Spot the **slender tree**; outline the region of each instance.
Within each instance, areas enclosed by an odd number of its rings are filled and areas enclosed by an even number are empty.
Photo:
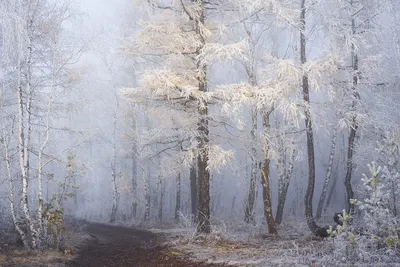
[[[270,176],[270,147],[269,140],[265,140],[264,145],[264,157],[263,166],[261,172],[261,182],[263,186],[263,191],[264,213],[267,222],[268,230],[269,234],[276,234],[278,233],[276,228],[275,221],[273,216],[272,207],[271,195]],[[265,133],[268,139],[270,132],[270,116],[273,110],[265,111],[264,118],[264,125]]]
[[[311,113],[310,93],[308,73],[304,73],[302,76],[302,91],[305,111],[304,121],[305,121],[307,144],[308,172],[308,183],[306,191],[305,202],[305,213],[307,224],[310,229],[315,235],[320,236],[328,236],[327,229],[319,227],[316,223],[313,214],[313,197],[315,185],[315,161],[314,142],[313,125]],[[307,63],[306,52],[306,39],[305,35],[306,27],[306,11],[307,9],[305,0],[301,0],[300,19],[300,61],[303,66]]]
[[[322,191],[318,204],[316,215],[317,219],[321,217],[326,197],[331,179],[332,174],[333,162],[335,152],[336,144],[337,131],[337,127],[335,127],[332,136],[331,146],[329,155],[328,166]]]

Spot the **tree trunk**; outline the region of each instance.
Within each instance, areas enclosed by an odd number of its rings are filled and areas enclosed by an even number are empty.
[[[30,248],[36,249],[36,239],[37,235],[30,215],[28,197],[29,173],[29,151],[31,128],[30,124],[31,102],[32,97],[31,86],[31,57],[32,55],[31,38],[28,37],[27,57],[26,62],[26,91],[25,93],[22,87],[22,69],[20,61],[19,64],[19,72],[17,95],[18,93],[18,128],[19,158],[21,175],[22,185],[22,191],[20,205],[23,212],[25,222],[27,225],[27,235]],[[24,95],[27,95],[27,100],[24,104]],[[28,26],[29,30],[32,26]]]
[[[179,222],[179,218],[181,211],[181,175],[179,172],[177,175],[176,184],[177,188],[176,189],[176,198],[175,215],[175,219],[178,224]]]
[[[270,115],[273,109],[267,111],[264,117],[264,124],[266,137],[264,145],[264,160],[262,170],[261,180],[263,187],[264,214],[267,222],[268,228],[268,234],[276,234],[278,233],[276,228],[274,219],[272,211],[272,206],[270,188],[269,174],[270,170],[270,164],[269,151],[270,147],[268,138],[270,133]]]
[[[2,140],[4,148],[5,154],[5,159],[9,183],[10,210],[13,223],[14,226],[22,241],[25,248],[29,250],[30,246],[29,241],[26,234],[22,228],[20,226],[18,221],[17,220],[14,202],[14,189],[13,180],[11,172],[11,167],[10,160],[8,152],[8,145],[5,132],[4,123],[2,123],[2,125],[3,131],[2,129],[3,136]]]
[[[324,206],[323,213],[326,213],[327,208],[329,207],[332,199],[333,193],[336,187],[337,179],[337,175],[336,178],[333,174],[332,181],[333,179],[332,184],[329,189],[328,198],[327,196],[326,204]]]
[[[350,128],[350,132],[348,140],[348,146],[346,166],[345,186],[346,188],[346,211],[349,215],[354,213],[354,205],[350,202],[354,197],[354,193],[352,189],[351,181],[353,168],[353,162],[354,146],[356,134],[358,127],[357,117],[354,113],[352,120]],[[351,43],[351,53],[353,74],[352,85],[352,111],[355,112],[357,104],[357,100],[361,99],[357,91],[358,79],[358,57],[354,43]],[[356,35],[355,14],[354,14],[351,21],[352,29],[352,35],[354,36]],[[353,6],[355,0],[351,0],[349,5]]]
[[[112,178],[113,198],[113,203],[110,221],[111,223],[115,222],[116,218],[116,215],[118,207],[118,190],[117,183],[116,162],[117,158],[116,153],[116,139],[117,115],[115,110],[115,112],[113,118],[113,147],[112,149],[113,153],[113,157],[111,165],[112,174]],[[116,109],[118,108],[118,100],[116,100],[117,104],[116,105]]]
[[[138,201],[137,198],[137,178],[138,174],[137,167],[138,155],[137,140],[136,137],[133,141],[132,148],[132,218],[136,218],[137,214]],[[136,129],[137,125],[136,122],[136,118],[133,118],[133,127],[132,127],[135,132],[135,137],[137,133]]]
[[[198,164],[199,186],[199,201],[197,218],[198,220],[198,226],[197,231],[200,233],[210,233],[211,229],[210,220],[210,174],[207,168],[208,156],[209,151],[208,150],[208,133],[207,107],[199,110],[200,117],[199,126],[200,141],[199,146]]]
[[[150,206],[151,202],[150,191],[149,185],[150,187],[150,173],[148,173],[148,176],[146,180],[144,170],[143,172],[143,178],[145,181],[144,188],[145,202],[145,206],[144,221],[147,222],[149,221],[150,217]]]
[[[198,167],[199,196],[198,209],[198,222],[197,233],[211,233],[210,216],[210,173],[207,167],[209,156],[209,147],[208,149],[209,141],[208,116],[208,103],[204,100],[199,99],[198,108],[199,119],[198,126],[198,138],[199,138],[197,167]],[[206,38],[201,28],[205,26],[205,13],[204,0],[198,0],[199,8],[196,20],[196,32],[201,44],[197,49],[196,54],[201,55],[201,49],[205,46]],[[207,81],[207,68],[199,58],[196,63],[198,72],[197,78],[199,91],[204,93],[208,92]]]
[[[285,175],[285,172],[284,175],[284,179],[280,185],[279,192],[278,206],[277,208],[275,224],[280,225],[282,221],[284,208],[286,200],[288,190],[293,170],[296,152],[294,149],[290,157],[288,169]]]
[[[158,181],[160,193],[159,205],[158,218],[158,222],[161,224],[163,220],[163,216],[164,198],[164,192],[165,194],[163,183],[162,177],[163,176],[159,175],[159,183]]]
[[[255,223],[255,216],[254,212],[256,195],[257,187],[257,170],[258,166],[257,147],[256,133],[257,129],[257,108],[253,106],[252,115],[252,127],[251,134],[252,140],[251,161],[252,159],[251,170],[251,177],[249,186],[249,190],[247,202],[245,212],[245,223]]]
[[[112,164],[112,179],[113,197],[113,203],[110,220],[111,223],[115,222],[116,219],[116,215],[118,207],[118,195],[117,182],[116,175],[115,164]]]
[[[333,161],[335,152],[336,144],[337,131],[337,127],[335,127],[334,130],[331,143],[331,148],[329,156],[328,166],[326,175],[325,180],[322,191],[319,201],[317,209],[316,217],[317,219],[321,217],[328,189],[331,178]]]
[[[309,228],[315,235],[324,237],[328,236],[327,229],[318,227],[314,219],[313,214],[313,197],[315,185],[315,163],[314,148],[313,129],[311,113],[311,106],[309,92],[309,85],[308,76],[305,72],[302,77],[302,90],[305,109],[305,122],[307,142],[308,168],[309,172],[309,176],[305,199],[305,213],[307,224]],[[305,0],[301,0],[300,27],[300,53],[301,63],[303,66],[306,62],[306,41],[305,37],[306,23],[305,17],[306,13]]]
[[[196,167],[196,160],[194,160],[192,165],[190,168],[190,178],[191,206],[191,210],[193,218],[196,223],[197,220],[197,214],[198,194],[198,185]]]

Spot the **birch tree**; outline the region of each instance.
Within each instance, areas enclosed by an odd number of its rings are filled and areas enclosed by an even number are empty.
[[[349,132],[347,143],[347,153],[345,182],[346,194],[346,212],[353,215],[354,207],[350,200],[354,198],[354,193],[352,187],[352,178],[357,134],[359,128],[366,124],[366,114],[365,103],[361,98],[364,92],[377,86],[380,75],[375,66],[379,65],[379,59],[377,55],[372,56],[368,53],[376,54],[378,49],[374,46],[377,42],[379,27],[376,24],[376,19],[381,11],[381,5],[372,1],[339,1],[329,2],[333,9],[328,15],[330,29],[332,36],[332,41],[340,53],[340,57],[342,61],[339,67],[340,73],[344,78],[337,81],[339,90],[342,90],[343,102],[341,108],[341,126],[348,128]]]
[[[16,95],[11,99],[16,99],[16,110],[7,108],[7,112],[16,113],[17,128],[15,138],[9,138],[7,148],[11,149],[14,140],[16,140],[18,154],[19,170],[21,174],[21,183],[20,208],[22,212],[22,218],[16,218],[15,227],[23,229],[24,233],[21,237],[26,248],[33,249],[47,245],[46,227],[48,218],[44,208],[43,183],[44,168],[58,157],[49,157],[46,151],[51,140],[52,120],[55,108],[54,97],[64,90],[63,86],[72,85],[68,75],[73,73],[69,71],[68,65],[79,53],[66,43],[61,34],[64,22],[72,16],[68,0],[56,3],[45,0],[29,1],[22,0],[1,2],[0,10],[7,15],[0,18],[0,25],[3,36],[2,52],[6,55],[2,60],[2,66],[8,80],[3,89],[8,97],[12,94]],[[31,191],[28,187],[36,185],[37,194],[34,198],[37,204],[29,202]],[[32,183],[36,177],[37,184]],[[12,211],[17,217],[18,212]],[[36,208],[35,214],[31,211]],[[10,159],[9,154],[5,157]]]

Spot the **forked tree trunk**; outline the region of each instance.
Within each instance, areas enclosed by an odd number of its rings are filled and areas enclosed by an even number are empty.
[[[331,147],[329,156],[327,172],[326,175],[325,180],[322,191],[319,201],[317,209],[316,217],[317,219],[321,217],[328,189],[332,174],[333,161],[335,152],[336,144],[337,131],[337,127],[335,127],[334,130],[331,143]]]
[[[266,138],[264,142],[264,160],[262,170],[261,180],[263,187],[264,214],[267,222],[268,230],[268,234],[276,234],[278,233],[276,228],[272,210],[271,194],[269,177],[270,169],[270,164],[269,151],[270,147],[268,138],[270,134],[270,116],[272,109],[265,112],[264,119],[264,125]]]
[[[306,130],[307,144],[308,166],[309,176],[305,199],[305,215],[308,227],[315,235],[324,237],[328,236],[327,229],[319,227],[316,223],[313,214],[313,197],[315,185],[315,164],[313,130],[312,120],[311,113],[311,106],[309,92],[309,83],[308,76],[305,72],[302,77],[302,90],[305,109],[305,124]],[[306,13],[305,0],[301,0],[300,27],[300,53],[301,63],[303,66],[306,62],[306,40],[305,35],[306,25],[306,21],[305,17]]]

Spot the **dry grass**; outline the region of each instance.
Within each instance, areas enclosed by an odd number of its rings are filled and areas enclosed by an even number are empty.
[[[3,255],[0,256],[0,266],[11,266],[32,267],[36,266],[60,267],[70,260],[74,257],[74,253],[70,250],[62,251],[51,250],[35,251],[28,251],[18,248],[3,244],[3,246],[1,250]]]
[[[250,266],[254,267],[265,266],[314,266],[320,255],[324,254],[323,250],[327,247],[325,242],[318,238],[314,238],[305,225],[297,223],[292,225],[287,224],[280,227],[281,236],[271,236],[265,234],[265,229],[256,228],[250,229],[249,225],[225,225],[217,226],[210,236],[193,238],[190,234],[183,234],[178,237],[175,232],[169,240],[168,244],[172,246],[171,253],[197,261],[212,263],[219,263],[228,264],[234,266]]]
[[[83,228],[81,229],[75,225],[70,225],[68,235],[62,250],[49,249],[34,251],[28,251],[16,245],[6,241],[0,242],[0,267],[37,267],[41,266],[52,267],[62,267],[66,266],[66,263],[76,257],[78,251],[78,247],[90,238],[90,236],[84,232]]]

